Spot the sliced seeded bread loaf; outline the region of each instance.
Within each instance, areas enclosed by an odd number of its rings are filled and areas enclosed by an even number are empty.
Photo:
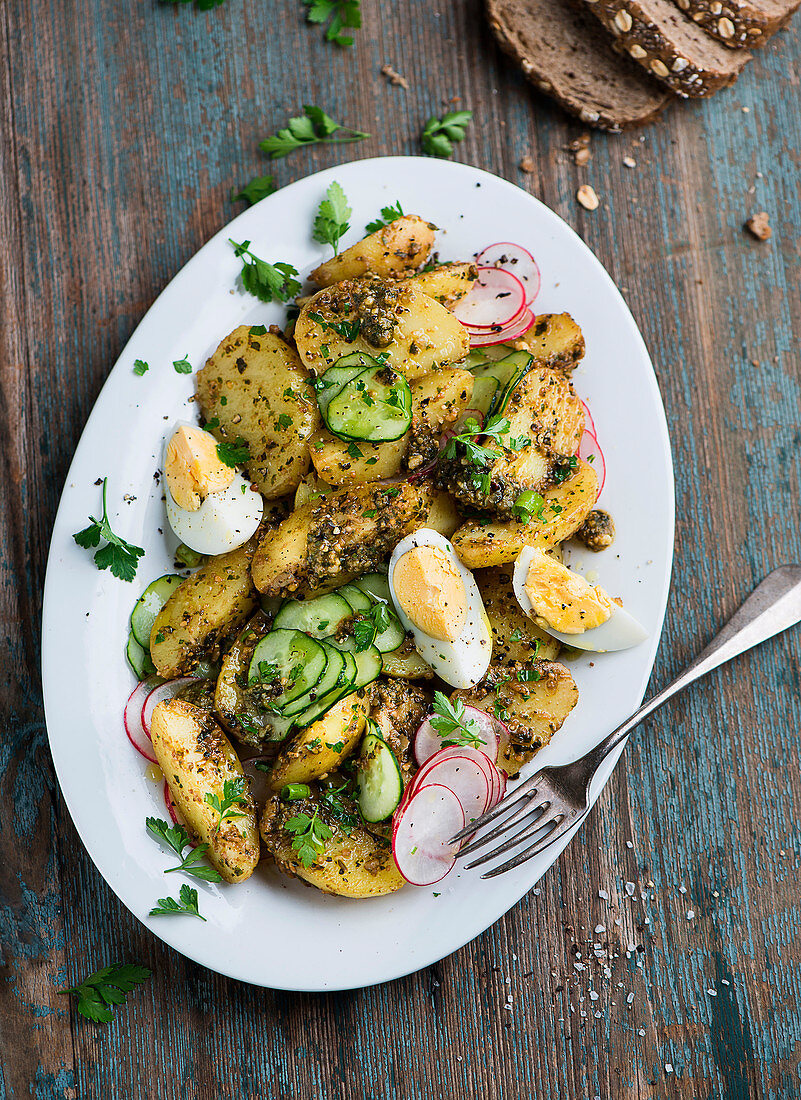
[[[518,62],[529,80],[586,124],[613,131],[650,121],[674,97],[632,63],[617,56],[598,31],[597,23],[580,4],[575,6],[567,0],[487,0],[489,21],[502,49]]]
[[[613,35],[615,48],[621,53],[629,55],[681,97],[698,97],[707,96],[734,82],[751,55],[746,51],[728,49],[708,35],[670,0],[585,0],[588,8]]]
[[[762,45],[787,22],[798,7],[801,0],[674,0],[678,7],[709,34],[730,48],[754,47]]]

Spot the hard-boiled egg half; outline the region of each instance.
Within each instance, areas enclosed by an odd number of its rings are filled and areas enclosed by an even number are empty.
[[[526,547],[517,558],[514,569],[513,584],[515,595],[525,613],[549,634],[566,644],[576,648],[600,652],[624,650],[640,644],[648,634],[632,615],[622,608],[601,587],[591,585],[587,580],[538,548]]]
[[[201,554],[218,555],[240,547],[253,535],[262,519],[263,507],[262,497],[237,470],[221,460],[216,439],[208,432],[196,426],[179,424],[165,443],[164,470],[166,485],[166,510],[170,525],[178,538],[187,546]]]
[[[413,633],[416,649],[441,678],[453,687],[465,688],[475,685],[487,672],[492,650],[491,634],[487,617],[475,579],[459,560],[448,539],[432,529],[422,528],[398,542],[390,560],[388,579],[393,601],[404,628]]]

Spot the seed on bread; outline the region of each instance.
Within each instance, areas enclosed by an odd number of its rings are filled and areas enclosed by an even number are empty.
[[[799,5],[799,0],[674,0],[675,4],[708,34],[720,41],[725,46],[732,49],[763,45],[768,39],[785,25]]]
[[[765,211],[761,211],[749,217],[745,223],[745,227],[752,236],[758,240],[762,241],[766,241],[770,239],[772,235],[772,229],[769,224],[769,214]]]
[[[599,199],[597,194],[592,186],[587,183],[577,189],[577,200],[583,207],[589,211],[593,211],[597,209],[599,205]]]

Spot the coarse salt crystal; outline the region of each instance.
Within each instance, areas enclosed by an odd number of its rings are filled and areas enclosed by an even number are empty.
[[[609,895],[607,891],[601,889],[598,892],[598,897],[604,900],[609,900]]]
[[[630,167],[634,167],[636,164],[632,158],[624,158],[623,163]],[[626,847],[632,850],[634,846],[631,841],[626,841]],[[632,162],[629,164],[628,162]]]
[[[625,882],[625,891],[628,896],[633,896],[635,891],[635,883],[631,882]]]
[[[590,989],[589,994],[590,1000],[595,1001],[599,1000],[599,994],[595,991]]]
[[[602,933],[606,931],[604,924],[597,924],[594,929],[594,933],[597,934]]]
[[[718,995],[716,990],[710,988],[706,990],[707,994],[711,996],[715,997]]]
[[[634,995],[633,993],[629,993],[627,997],[626,1001],[627,1005],[632,1003],[634,999]]]
[[[695,911],[691,909],[687,911],[686,915],[688,920],[690,920],[694,919],[695,915]]]

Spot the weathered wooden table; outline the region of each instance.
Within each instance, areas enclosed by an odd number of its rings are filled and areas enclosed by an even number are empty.
[[[41,590],[50,528],[71,454],[102,382],[135,324],[170,277],[234,213],[229,190],[270,169],[256,145],[307,102],[374,136],[358,146],[301,151],[273,166],[281,185],[346,157],[415,152],[424,119],[458,102],[476,115],[457,157],[500,174],[539,196],[579,231],[623,288],[652,351],[669,416],[678,481],[676,561],[671,602],[653,684],[675,675],[769,568],[801,557],[799,490],[801,290],[801,21],[758,55],[734,89],[705,104],[678,104],[642,134],[592,137],[590,164],[577,168],[567,147],[582,131],[533,92],[495,49],[477,0],[363,0],[364,25],[352,50],[337,49],[304,21],[300,0],[230,0],[207,15],[188,5],[30,0],[1,6],[2,92],[0,235],[2,430],[0,603],[3,689],[0,894],[3,966],[0,984],[0,1096],[11,1098],[426,1098],[795,1097],[801,1095],[799,634],[785,635],[721,671],[657,716],[632,746],[580,837],[535,890],[486,934],[441,964],[391,985],[332,996],[276,994],[217,977],[161,946],[119,905],[86,856],[59,795],[46,744],[38,669]],[[57,990],[113,959],[142,960],[155,974],[107,1028],[89,1024]],[[770,212],[774,238],[764,245],[742,233],[744,218],[762,208]],[[583,182],[594,185],[602,204],[589,214],[574,199]],[[387,62],[409,81],[406,90],[380,75]]]

